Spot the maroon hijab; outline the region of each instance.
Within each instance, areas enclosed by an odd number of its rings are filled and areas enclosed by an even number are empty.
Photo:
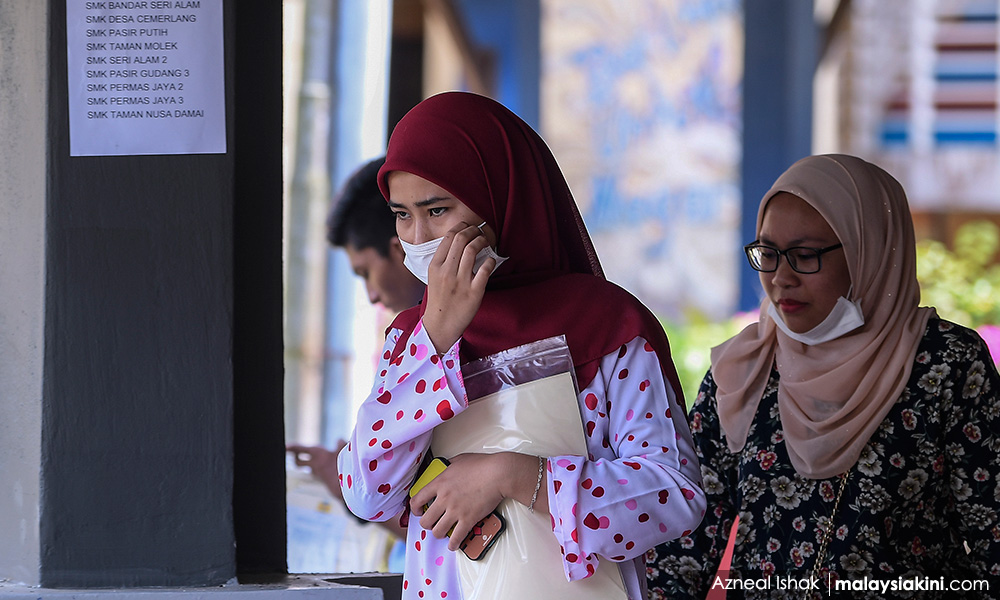
[[[387,178],[391,171],[406,171],[444,188],[484,219],[497,234],[497,254],[510,258],[493,273],[479,311],[462,336],[461,350],[463,363],[516,346],[557,335],[565,335],[573,358],[581,390],[594,379],[600,359],[641,335],[657,353],[664,374],[682,403],[681,391],[663,328],[650,311],[629,293],[606,280],[587,231],[563,175],[546,144],[534,130],[508,109],[488,97],[462,92],[446,92],[423,101],[406,114],[396,126],[389,141],[385,163],[378,173],[378,183],[385,198],[389,197]],[[405,332],[393,355],[398,356],[426,307],[426,302],[401,313],[391,326]]]

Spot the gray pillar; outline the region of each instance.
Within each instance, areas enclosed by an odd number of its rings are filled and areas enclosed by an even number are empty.
[[[41,583],[47,587],[168,586],[224,583],[236,574],[232,506],[233,456],[233,154],[154,156],[70,157],[68,149],[65,2],[53,1],[48,22],[50,35],[47,192],[43,199],[46,209],[45,314],[42,425]]]
[[[213,586],[227,582],[240,572],[284,573],[284,485],[281,404],[281,320],[280,3],[258,1],[224,0],[228,153],[211,155],[69,157],[65,1],[0,3],[0,137],[5,140],[0,166],[0,487],[15,492],[0,494],[0,579],[57,587]]]
[[[39,581],[39,516],[43,349],[45,214],[46,171],[45,116],[47,53],[45,32],[48,10],[46,2],[1,2],[0,7],[0,137],[7,141],[0,155],[0,490],[0,546],[0,577],[36,585]]]

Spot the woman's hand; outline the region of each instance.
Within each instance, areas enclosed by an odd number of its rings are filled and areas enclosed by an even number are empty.
[[[496,508],[503,499],[510,497],[525,505],[529,504],[537,480],[538,458],[530,455],[508,452],[493,454],[472,453],[459,455],[450,460],[450,465],[411,499],[410,505],[414,515],[420,517],[420,524],[438,538],[443,538],[453,529],[448,545],[450,550],[455,551],[475,524]],[[547,510],[544,480],[535,505],[536,510]],[[422,507],[429,502],[426,512],[422,512]]]
[[[422,323],[438,353],[444,353],[454,345],[471,322],[481,304],[489,277],[495,267],[496,260],[488,258],[477,273],[472,272],[478,252],[487,246],[488,240],[477,227],[463,222],[449,230],[431,261],[428,276],[428,299]]]

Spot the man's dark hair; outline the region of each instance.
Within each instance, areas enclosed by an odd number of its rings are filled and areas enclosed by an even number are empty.
[[[356,171],[345,183],[331,210],[327,220],[327,239],[333,246],[340,247],[352,246],[356,249],[374,248],[382,257],[389,257],[389,241],[396,236],[395,217],[381,193],[377,184],[377,173],[385,160],[384,156],[369,162]]]

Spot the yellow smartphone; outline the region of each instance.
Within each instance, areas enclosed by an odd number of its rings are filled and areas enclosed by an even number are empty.
[[[446,459],[438,457],[433,459],[428,466],[419,476],[408,492],[411,499],[432,480],[445,470],[450,463]],[[425,511],[427,505],[424,506]]]
[[[506,526],[504,519],[494,510],[491,514],[477,523],[462,542],[459,548],[472,560],[480,560],[493,545]],[[408,494],[412,498],[432,480],[447,468],[449,464],[446,459],[438,457],[433,459],[411,487]],[[424,511],[426,511],[429,504],[425,504]]]

